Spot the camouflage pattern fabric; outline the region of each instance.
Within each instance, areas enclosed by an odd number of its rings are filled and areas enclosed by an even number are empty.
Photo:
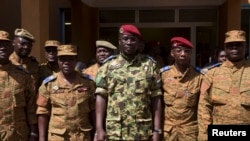
[[[88,74],[88,75],[92,76],[93,80],[95,80],[97,72],[100,66],[97,62],[96,64],[92,65],[84,70],[83,69],[83,73]]]
[[[45,63],[40,64],[39,69],[40,80],[39,81],[39,86],[40,86],[42,82],[45,78],[58,72],[59,72],[59,67],[57,66],[53,66],[53,67],[47,62]]]
[[[1,94],[0,105],[0,140],[7,141],[5,140],[18,141],[28,141],[29,129],[28,124],[37,124],[36,109],[36,94],[34,91],[34,86],[32,80],[28,74],[19,69],[15,66],[11,64],[6,65],[0,65],[0,90]]]
[[[99,68],[96,79],[96,87],[97,85],[96,93],[103,96],[108,98],[106,124],[106,132],[108,136],[108,140],[148,140],[152,132],[152,124],[151,103],[151,99],[156,96],[162,96],[161,87],[161,83],[159,73],[155,63],[151,59],[139,54],[135,58],[135,59],[129,62],[121,55],[118,55],[118,57],[107,62]]]
[[[10,56],[9,58],[10,60],[14,65],[21,66],[25,69],[26,72],[30,74],[32,79],[33,79],[35,84],[34,84],[36,88],[36,92],[38,90],[39,84],[39,64],[35,58],[31,56],[25,59],[21,59],[14,51]]]
[[[77,74],[77,79],[74,85],[70,86],[66,84],[64,79],[59,72],[53,75],[49,81],[44,81],[44,83],[40,86],[39,91],[39,96],[37,102],[38,106],[37,110],[37,114],[45,114],[50,115],[49,128],[49,135],[56,135],[52,136],[49,136],[49,140],[53,140],[55,136],[59,137],[58,138],[62,137],[62,141],[70,138],[73,140],[74,136],[77,137],[81,133],[85,132],[89,132],[93,128],[90,122],[90,113],[95,107],[95,102],[93,98],[93,94],[95,89],[95,85],[94,82],[86,78],[84,78],[79,74]],[[83,137],[82,140],[76,140],[79,141],[84,141]]]
[[[207,133],[207,129],[209,124],[245,124],[250,125],[250,89],[249,85],[250,81],[250,61],[242,61],[234,64],[226,60],[220,67],[216,67],[212,69],[207,72],[201,86],[201,93],[199,102],[198,113],[199,133],[198,140],[206,141],[208,137]]]
[[[165,106],[164,115],[164,141],[197,141],[198,131],[197,115],[198,101],[200,92],[200,88],[202,79],[202,75],[198,72],[191,66],[187,69],[183,75],[181,75],[174,65],[170,65],[169,69],[161,73],[161,78],[162,76],[164,95],[163,93],[164,101],[164,108]]]

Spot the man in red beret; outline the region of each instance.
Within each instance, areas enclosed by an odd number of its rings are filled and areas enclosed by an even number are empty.
[[[148,140],[159,141],[162,133],[161,122],[161,100],[162,96],[160,75],[155,62],[153,59],[140,53],[139,39],[141,39],[141,34],[135,25],[121,25],[119,32],[119,42],[120,54],[106,61],[98,71],[96,78],[96,113],[96,136],[97,140],[121,140],[125,141],[132,140]],[[105,131],[103,121],[106,121],[106,129]]]
[[[202,76],[195,68],[190,65],[190,61],[193,47],[192,43],[186,39],[182,37],[175,37],[171,39],[171,55],[174,59],[173,65],[167,66],[160,69],[163,85],[164,95],[163,93],[164,101],[164,109],[165,107],[164,116],[164,141],[171,141],[175,140],[182,141],[196,141],[198,133],[197,116],[197,112],[198,100],[200,92],[200,88]]]

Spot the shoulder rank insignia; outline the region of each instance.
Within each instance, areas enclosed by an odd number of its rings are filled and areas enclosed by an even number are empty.
[[[89,79],[93,81],[94,81],[93,77],[90,75],[83,73],[82,72],[82,77],[85,78]]]
[[[150,55],[145,55],[146,58],[148,58],[156,64],[157,64],[157,60],[156,62]]]
[[[30,74],[30,72],[21,65],[17,65],[17,68],[22,71],[23,71],[28,74]]]
[[[51,81],[55,79],[57,77],[55,75],[51,75],[47,77],[43,80],[44,85],[45,84],[46,84]]]
[[[160,69],[160,73],[170,70],[170,66],[166,66]]]
[[[217,63],[212,65],[211,65],[202,69],[201,72],[204,74],[209,70],[216,67],[218,67],[223,63]]]
[[[199,67],[194,67],[194,71],[195,70],[200,73],[203,74],[202,69]]]
[[[114,55],[112,55],[110,56],[103,61],[102,60],[102,64],[105,64],[106,62],[116,58],[118,56]]]

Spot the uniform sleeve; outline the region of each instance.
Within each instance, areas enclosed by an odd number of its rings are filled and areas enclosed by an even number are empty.
[[[97,73],[95,81],[96,87],[95,94],[100,95],[107,97],[108,93],[107,89],[108,87],[106,77],[107,68],[107,64],[104,64],[103,66],[99,68]]]
[[[208,130],[208,125],[212,124],[212,108],[211,95],[209,91],[211,86],[211,81],[209,75],[205,75],[204,77],[203,75],[203,80],[201,86],[201,92],[198,107],[198,125],[199,129],[198,140],[201,141],[207,141],[208,139],[207,128]]]
[[[50,115],[50,107],[51,107],[49,99],[49,92],[47,86],[49,84],[42,84],[39,88],[37,102],[36,102],[38,106],[36,112],[38,114],[43,114]]]
[[[94,95],[96,87],[94,82],[92,80],[90,83],[90,90],[91,96],[89,104],[90,110],[94,110],[95,108],[95,96]]]
[[[35,124],[37,123],[37,119],[36,110],[37,106],[36,103],[37,95],[35,91],[35,88],[33,79],[29,78],[31,77],[27,75],[27,77],[25,79],[27,80],[25,85],[26,85],[25,91],[25,95],[27,108],[26,107],[27,119],[29,120],[27,120],[29,124]]]
[[[162,95],[162,91],[161,87],[162,83],[160,73],[158,67],[157,68],[155,63],[153,66],[153,72],[152,70],[153,75],[152,82],[150,89],[151,93],[151,97],[153,97],[157,96]]]

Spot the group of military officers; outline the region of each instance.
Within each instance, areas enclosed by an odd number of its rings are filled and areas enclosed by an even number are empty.
[[[206,141],[208,137],[207,129],[209,124],[250,124],[250,75],[250,62],[245,60],[246,44],[245,32],[241,30],[228,31],[225,35],[225,51],[227,55],[227,61],[209,68],[206,73],[202,73],[199,68],[189,65],[194,45],[184,37],[172,37],[171,42],[171,50],[170,54],[174,59],[174,64],[160,68],[152,56],[142,53],[142,35],[136,26],[129,24],[124,24],[119,29],[119,53],[114,55],[115,46],[110,42],[102,40],[96,41],[96,63],[83,70],[76,70],[77,58],[77,47],[70,44],[62,44],[55,40],[49,40],[45,42],[45,55],[48,62],[39,64],[34,57],[29,56],[32,49],[32,45],[35,40],[31,33],[24,29],[16,29],[14,39],[10,40],[8,31],[0,31],[0,86],[1,90],[0,117],[0,141],[69,141],[112,140],[132,141],[149,140],[158,141],[162,140],[169,141]]]

